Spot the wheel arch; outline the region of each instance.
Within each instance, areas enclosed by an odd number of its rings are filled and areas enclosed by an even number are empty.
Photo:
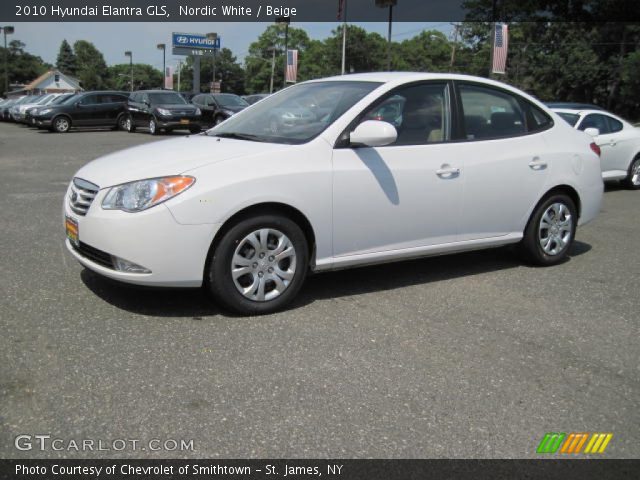
[[[315,262],[315,252],[316,236],[311,223],[305,214],[298,209],[285,203],[277,202],[263,202],[247,206],[236,212],[226,219],[220,228],[216,233],[212,241],[207,255],[203,271],[203,279],[206,275],[206,269],[215,250],[220,240],[228,230],[244,219],[261,214],[280,214],[289,218],[295,222],[302,230],[306,238],[309,250],[309,262],[312,267]]]
[[[73,120],[69,114],[65,112],[62,112],[57,114],[52,118],[51,123],[52,126],[58,118],[63,117],[67,118],[67,119],[69,122],[70,126],[73,125]]]

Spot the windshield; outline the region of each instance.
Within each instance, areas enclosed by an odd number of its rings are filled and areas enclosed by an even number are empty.
[[[255,104],[250,109],[244,110],[208,132],[209,135],[244,139],[261,142],[295,144],[305,143],[318,135],[350,108],[381,84],[376,82],[352,81],[326,81],[301,84],[290,87]]]
[[[575,126],[580,117],[578,114],[575,114],[563,112],[555,112],[562,118],[566,121],[572,126]]]
[[[149,99],[151,104],[185,104],[187,103],[181,95],[174,93],[153,93],[149,94]]]
[[[240,106],[246,107],[250,104],[240,97],[236,95],[228,94],[224,94],[220,95],[214,95],[215,100],[223,107]]]
[[[50,94],[52,95],[47,95],[39,99],[36,103],[40,105],[43,105],[49,102],[55,98],[55,95],[54,95]]]
[[[76,94],[66,94],[55,98],[55,99],[49,104],[54,105],[60,104],[76,96],[74,95]]]

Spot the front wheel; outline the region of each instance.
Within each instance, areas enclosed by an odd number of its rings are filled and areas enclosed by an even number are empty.
[[[152,117],[149,121],[149,133],[152,135],[158,135],[159,133],[159,129],[157,125],[156,119]]]
[[[306,276],[308,265],[308,244],[304,234],[298,225],[288,218],[277,215],[261,215],[241,221],[227,231],[217,245],[207,265],[205,284],[207,289],[218,303],[230,310],[245,315],[265,314],[279,310],[290,302],[296,296],[302,285]]]
[[[67,117],[61,116],[54,119],[52,128],[54,132],[61,133],[65,133],[69,130],[71,125],[70,121]]]
[[[623,181],[624,186],[630,189],[635,190],[640,189],[640,155],[634,159],[629,168],[628,175]]]
[[[548,266],[557,264],[563,261],[566,257],[575,237],[577,222],[577,210],[571,198],[565,194],[555,194],[548,197],[541,202],[533,213],[525,230],[521,246],[525,256],[531,263],[542,266]]]
[[[124,114],[122,114],[118,117],[117,124],[115,130],[126,131],[128,131],[128,127],[127,124],[128,120],[128,116]]]
[[[132,133],[136,132],[136,127],[132,117],[131,115],[126,115],[125,119],[124,120],[124,128],[127,132]]]

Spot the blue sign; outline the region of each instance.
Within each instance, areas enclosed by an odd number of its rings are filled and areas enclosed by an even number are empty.
[[[178,33],[174,32],[172,35],[172,44],[173,48],[179,48],[198,49],[209,50],[220,49],[221,38],[218,37],[214,40],[207,39],[206,35],[185,33]]]

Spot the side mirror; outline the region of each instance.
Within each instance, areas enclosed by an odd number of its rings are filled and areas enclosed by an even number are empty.
[[[592,137],[595,137],[599,135],[600,133],[599,129],[591,127],[590,128],[586,128],[584,131],[586,134]]]
[[[349,140],[352,146],[359,146],[378,147],[388,145],[396,141],[397,137],[397,131],[395,127],[388,122],[373,120],[367,120],[358,125],[350,134]]]

